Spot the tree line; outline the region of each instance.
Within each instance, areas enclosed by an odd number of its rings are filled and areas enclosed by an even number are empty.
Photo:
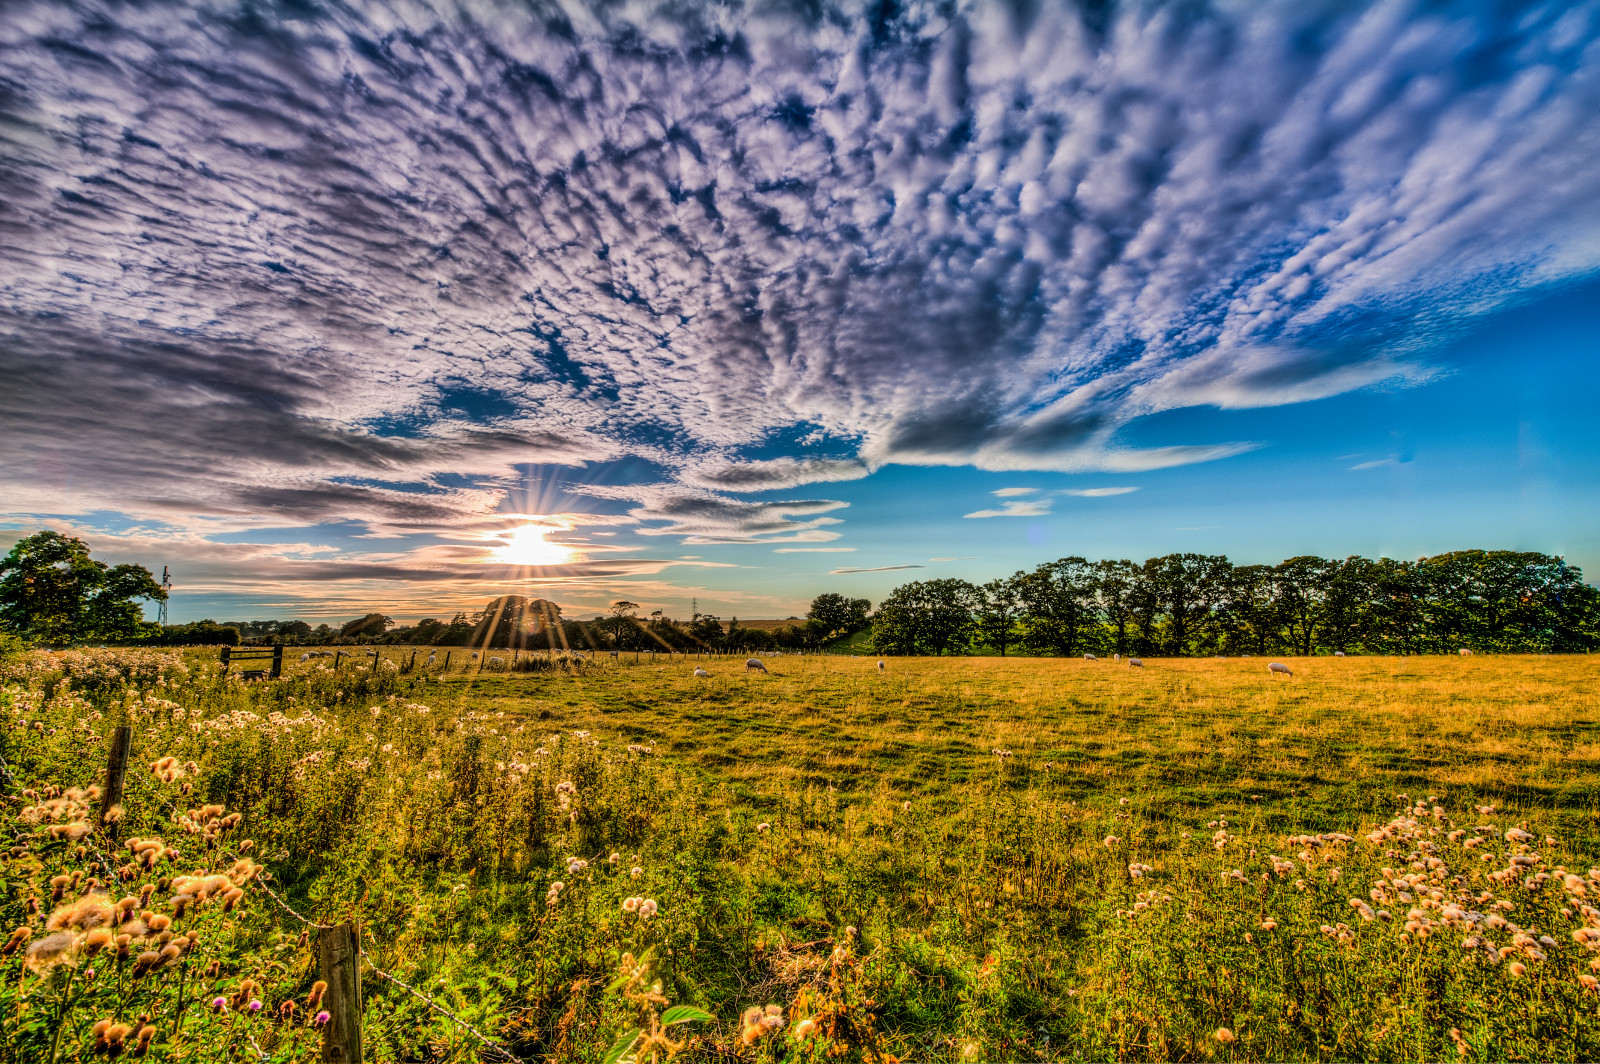
[[[1451,653],[1461,648],[1502,653],[1584,653],[1600,645],[1600,592],[1583,581],[1581,570],[1558,557],[1534,552],[1464,550],[1411,560],[1298,556],[1273,565],[1235,565],[1226,556],[1178,553],[1137,562],[1067,557],[979,585],[957,579],[919,581],[897,588],[880,604],[873,623],[874,648],[885,654],[961,654],[979,650],[1070,657],[1087,653],[1161,656]]]

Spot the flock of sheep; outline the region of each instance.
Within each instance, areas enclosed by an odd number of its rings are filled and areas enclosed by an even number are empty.
[[[1273,661],[1266,665],[1269,676],[1275,678],[1280,675],[1292,679],[1294,673],[1285,663]],[[746,670],[770,675],[768,668],[760,658],[752,657],[745,661]],[[303,664],[315,658],[334,657],[335,651],[315,650],[302,653],[298,659]],[[1121,653],[1113,654],[1113,660],[1118,663],[1126,662],[1128,667],[1144,668],[1144,662],[1135,656],[1124,659]],[[486,664],[491,668],[500,668],[504,666],[504,659],[498,656],[487,658]],[[696,666],[692,673],[695,678],[709,678],[713,674],[702,667]],[[1094,653],[1084,653],[1083,661],[1096,662],[1100,660]],[[430,667],[437,663],[437,650],[430,653],[427,663]],[[1458,652],[1461,657],[1473,656],[1474,652],[1467,648],[1461,648]],[[876,666],[879,672],[886,671],[885,661],[878,659]],[[378,650],[369,649],[364,652],[369,656],[378,655]],[[1333,656],[1342,658],[1346,656],[1343,651],[1336,651]],[[470,658],[476,660],[480,658],[479,652],[473,651]],[[619,652],[611,651],[611,657],[617,657]]]

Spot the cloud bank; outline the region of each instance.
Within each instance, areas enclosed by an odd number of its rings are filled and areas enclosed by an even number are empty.
[[[1137,471],[1240,454],[1251,441],[1131,448],[1118,434],[1135,417],[1188,406],[1256,408],[1431,377],[1427,351],[1466,322],[1600,267],[1600,23],[1595,4],[1384,3],[925,5],[863,11],[848,5],[486,5],[474,14],[446,3],[132,5],[22,1],[0,21],[0,484],[12,513],[115,511],[220,527],[354,520],[388,535],[490,526],[519,464],[580,466],[644,458],[660,479],[604,492],[646,530],[696,543],[831,541],[838,502],[745,502],[732,496],[856,478],[885,463],[972,465],[991,470]]]

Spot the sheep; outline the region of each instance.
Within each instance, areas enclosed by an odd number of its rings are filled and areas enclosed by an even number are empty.
[[[1119,663],[1123,660],[1122,656],[1119,652],[1114,654],[1114,662]]]
[[[1474,652],[1470,649],[1466,648],[1461,648],[1458,652],[1461,657],[1465,657],[1472,656]]]
[[[470,656],[474,661],[479,658],[479,652],[472,652]]]
[[[759,658],[753,657],[748,659],[745,664],[748,671],[751,669],[758,670],[765,674],[768,671],[764,663]]]
[[[1082,656],[1084,661],[1099,661],[1095,654],[1090,653],[1086,653]]]
[[[308,652],[300,654],[298,661],[302,663],[309,661],[312,655]]]
[[[504,663],[504,659],[498,656],[489,658],[488,663],[491,668],[498,668],[502,667]]]
[[[1345,652],[1341,650],[1342,651],[1335,651],[1333,656],[1342,658],[1346,656]]]
[[[879,659],[877,662],[877,670],[881,672],[886,670],[885,664],[883,660]]]
[[[1141,659],[1133,657],[1127,658],[1128,667],[1144,667],[1144,664]]]
[[[693,672],[693,676],[704,678],[712,675],[706,670],[697,666]]]
[[[1280,673],[1291,678],[1293,674],[1289,667],[1283,663],[1274,661],[1269,663],[1267,667],[1270,676],[1274,676]]]

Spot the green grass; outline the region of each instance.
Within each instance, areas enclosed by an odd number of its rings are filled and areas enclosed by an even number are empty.
[[[525,1059],[598,1060],[673,1005],[700,1006],[715,1019],[660,1029],[674,1041],[632,1047],[689,1059],[1593,1059],[1600,1051],[1592,950],[1571,933],[1597,926],[1600,754],[1593,658],[1295,659],[1293,681],[1270,679],[1263,660],[1150,660],[1143,670],[1101,662],[984,658],[928,660],[789,656],[768,659],[771,676],[747,673],[741,659],[585,666],[537,674],[456,671],[441,677],[294,664],[281,682],[222,682],[209,655],[103,652],[25,658],[3,667],[4,754],[34,794],[8,794],[0,818],[11,832],[0,917],[44,935],[54,875],[93,875],[98,837],[52,839],[87,813],[40,814],[47,791],[96,782],[111,726],[132,723],[136,758],[121,837],[160,835],[180,856],[127,872],[110,897],[154,883],[152,911],[171,911],[175,875],[229,870],[244,840],[294,906],[317,920],[359,918],[374,962],[430,992]],[[24,972],[24,950],[0,959],[0,1057],[92,1059],[96,1019],[150,1025],[149,1059],[229,1059],[256,1045],[273,1060],[303,1059],[321,1035],[303,1006],[316,972],[312,940],[246,877],[237,909],[193,903],[172,930],[201,932],[192,953],[135,980],[128,962],[77,955]],[[482,1048],[448,1020],[371,975],[366,1003],[369,1060],[475,1060]],[[208,840],[197,807],[210,800],[242,815],[240,826]],[[251,978],[262,1013],[204,1007]],[[194,763],[195,772],[164,783],[149,768],[163,754]],[[740,1022],[746,1008],[771,1005],[786,1023]],[[651,920],[623,909],[630,896],[660,904]]]

